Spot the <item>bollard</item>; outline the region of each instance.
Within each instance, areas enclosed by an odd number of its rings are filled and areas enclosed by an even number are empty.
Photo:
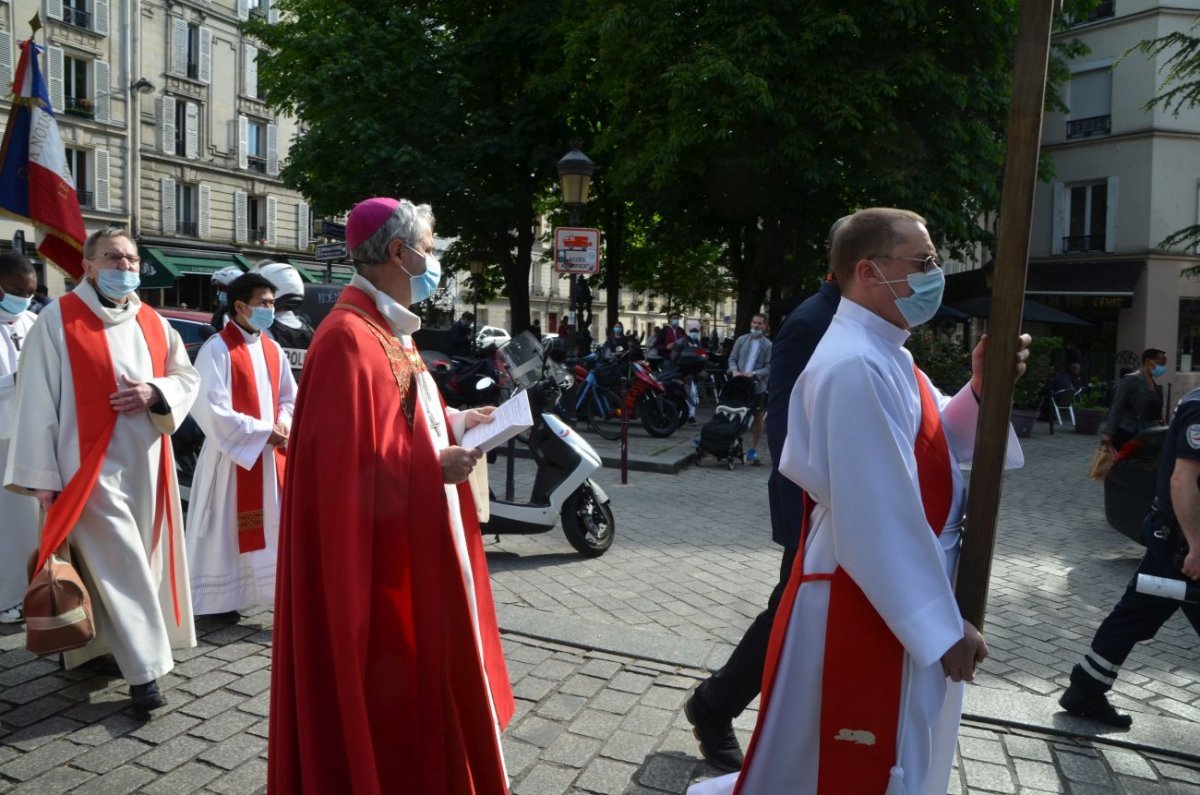
[[[621,386],[620,394],[622,411],[621,420],[620,454],[621,458],[621,485],[626,485],[628,481],[628,429],[630,410],[627,405],[628,381],[627,377],[622,377],[620,382]]]

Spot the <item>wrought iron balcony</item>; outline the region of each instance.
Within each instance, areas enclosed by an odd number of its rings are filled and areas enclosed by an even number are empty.
[[[85,10],[64,6],[62,19],[65,23],[88,30],[92,30],[92,17],[91,13]]]
[[[87,208],[93,207],[93,202],[94,196],[93,191],[80,189],[77,189],[77,197],[80,207]]]
[[[1067,236],[1063,238],[1063,253],[1090,252],[1101,252],[1105,250],[1106,246],[1106,237],[1103,233],[1098,235]]]
[[[1111,127],[1111,115],[1105,115],[1067,121],[1067,139],[1087,137],[1095,135],[1106,135],[1110,133]]]
[[[1090,22],[1115,16],[1115,0],[1103,0],[1096,8],[1091,11],[1084,21]]]
[[[183,220],[177,222],[177,234],[185,236],[194,237],[198,237],[198,222],[194,221],[181,221]]]
[[[248,155],[248,170],[264,174],[266,173],[266,169],[267,161],[265,157],[261,157],[254,155]]]
[[[67,114],[90,119],[94,117],[95,107],[95,101],[91,98],[67,96],[64,99],[65,108],[64,109]]]

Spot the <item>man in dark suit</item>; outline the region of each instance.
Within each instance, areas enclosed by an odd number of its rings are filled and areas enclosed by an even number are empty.
[[[804,513],[803,489],[778,473],[778,463],[786,440],[788,407],[793,386],[831,322],[840,300],[840,291],[831,273],[817,292],[788,315],[774,342],[768,380],[766,426],[772,469],[768,485],[773,540],[783,547],[779,581],[769,598],[767,607],[753,622],[723,667],[699,685],[685,706],[685,714],[692,725],[704,758],[717,769],[731,771],[740,769],[744,757],[732,726],[733,719],[743,711],[760,691],[768,645],[775,613],[789,578],[800,541],[801,519]],[[846,216],[833,223],[826,241],[827,261],[834,236]]]

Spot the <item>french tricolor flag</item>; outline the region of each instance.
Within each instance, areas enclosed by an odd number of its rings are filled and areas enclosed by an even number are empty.
[[[40,254],[77,281],[83,276],[82,249],[86,235],[75,187],[37,56],[43,50],[31,40],[20,42],[21,54],[14,78],[12,108],[0,153],[0,214],[29,222],[44,234],[38,249]]]

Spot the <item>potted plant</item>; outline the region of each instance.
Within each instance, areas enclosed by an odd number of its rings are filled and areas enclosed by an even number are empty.
[[[1092,378],[1087,387],[1081,390],[1074,403],[1075,426],[1076,433],[1093,435],[1097,433],[1107,412],[1107,408],[1104,404],[1104,387],[1102,381],[1097,378]]]
[[[1035,337],[1029,348],[1026,373],[1014,386],[1013,405],[1011,421],[1017,437],[1026,438],[1032,435],[1032,431],[1044,402],[1048,398],[1047,377],[1052,355],[1063,346],[1061,338],[1052,336]]]

